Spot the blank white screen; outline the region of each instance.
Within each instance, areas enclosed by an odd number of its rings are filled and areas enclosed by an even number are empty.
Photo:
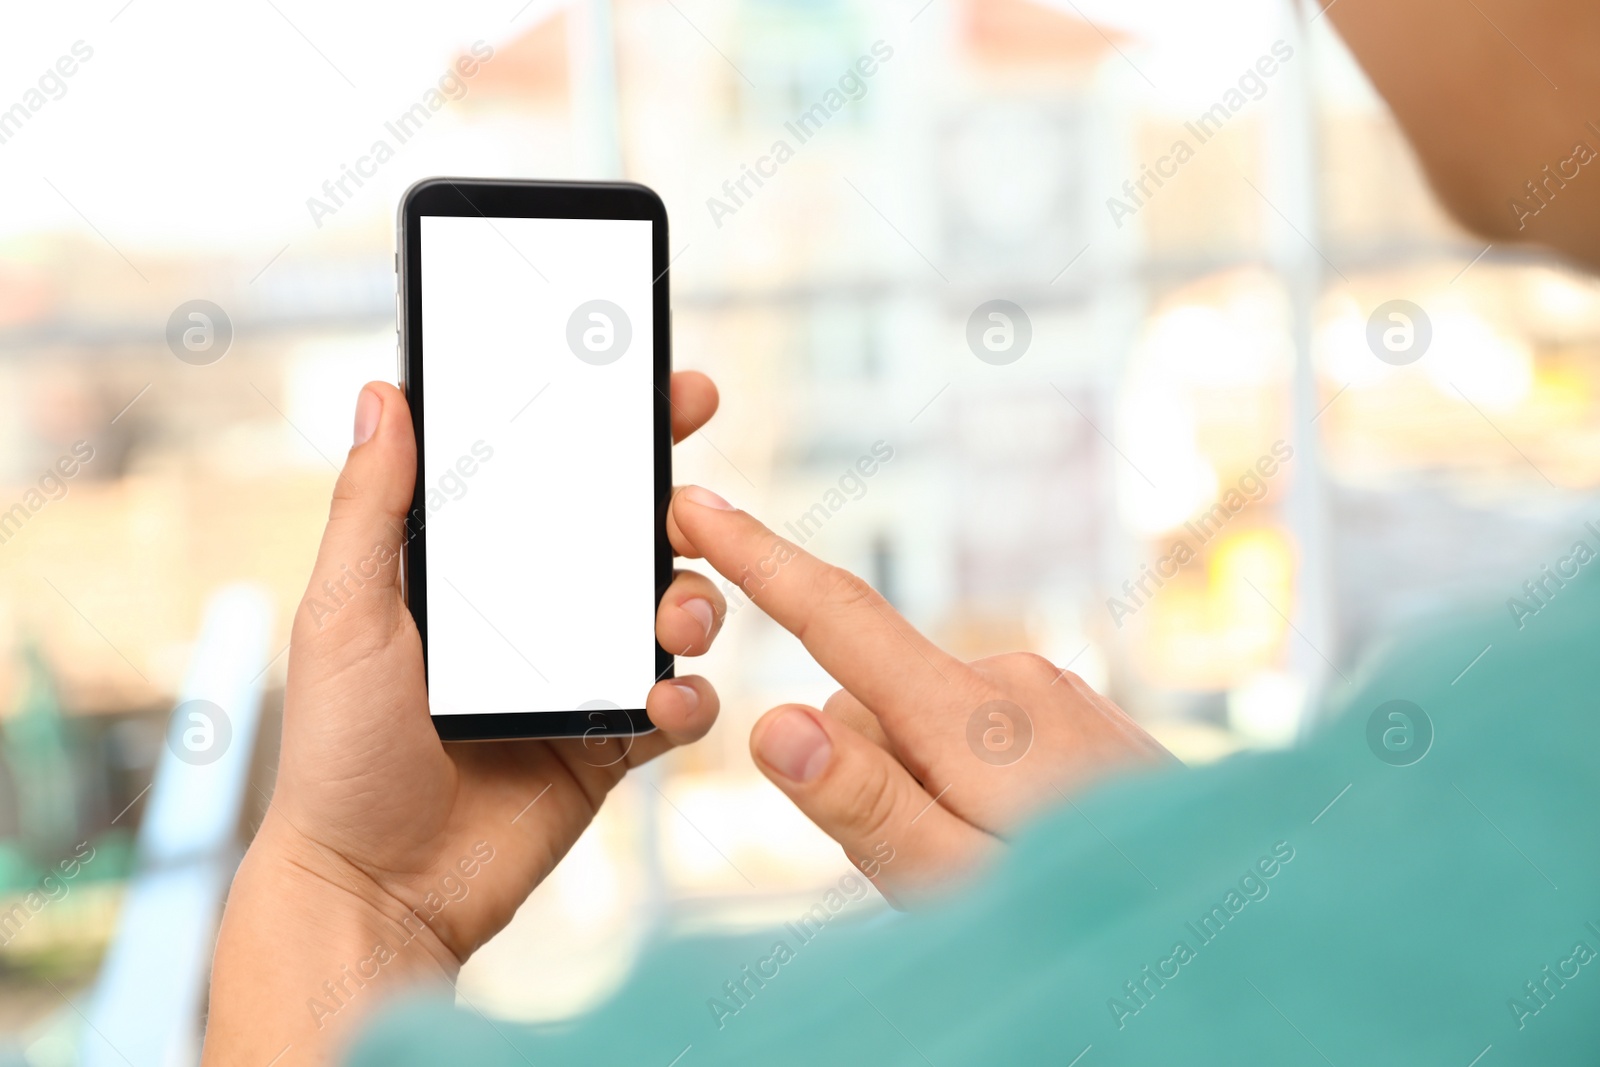
[[[652,224],[648,221],[423,216],[420,221],[424,415],[423,473],[426,484],[427,610],[430,703],[435,715],[575,710],[591,700],[640,709],[655,678]],[[568,345],[568,323],[581,306],[600,299],[620,308],[632,334],[623,354],[603,366],[579,358]],[[589,358],[620,335],[608,311],[599,320],[585,316]]]

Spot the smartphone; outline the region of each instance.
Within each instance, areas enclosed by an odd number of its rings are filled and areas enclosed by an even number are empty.
[[[432,720],[444,740],[630,735],[652,730],[644,700],[653,683],[673,674],[673,659],[655,640],[655,614],[673,572],[664,519],[671,492],[670,329],[667,217],[662,199],[646,187],[630,184],[432,178],[409,187],[398,210],[399,377],[411,407],[419,462],[403,557],[405,595],[422,640]]]

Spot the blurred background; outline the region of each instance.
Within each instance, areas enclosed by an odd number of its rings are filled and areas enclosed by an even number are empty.
[[[99,0],[0,13],[0,296],[0,1031],[15,1062],[188,1062],[197,1052],[211,939],[227,878],[270,796],[290,619],[303,592],[362,381],[395,377],[394,211],[403,188],[429,174],[630,179],[655,187],[671,211],[676,366],[708,371],[722,388],[721,414],[676,451],[676,479],[708,485],[875,583],[916,625],[965,658],[1029,648],[1085,676],[1191,764],[1296,741],[1384,635],[1456,600],[1513,598],[1579,535],[1600,476],[1600,289],[1555,261],[1470,238],[1438,209],[1390,116],[1317,10],[1281,0],[628,0],[351,4]],[[570,857],[463,973],[460,993],[483,1012],[555,1020],[586,1009],[619,983],[648,938],[790,919],[849,865],[750,765],[748,726],[776,702],[823,702],[834,686],[788,636],[734,596],[726,631],[700,666],[723,693],[723,719],[709,739],[624,784]],[[202,694],[221,714],[226,754],[196,767],[171,741]],[[204,359],[181,342],[192,300],[214,304]],[[875,449],[893,456],[862,483],[840,479]]]

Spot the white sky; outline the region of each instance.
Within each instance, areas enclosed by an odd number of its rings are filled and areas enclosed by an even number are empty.
[[[391,215],[400,191],[413,178],[435,173],[495,173],[504,166],[483,139],[452,139],[440,129],[405,146],[351,208],[317,230],[305,201],[368,149],[387,121],[431,88],[451,58],[479,38],[498,48],[564,5],[565,0],[417,0],[326,2],[310,0],[93,0],[89,3],[9,5],[0,15],[0,111],[10,107],[79,39],[94,49],[59,100],[50,100],[0,151],[0,238],[62,229],[90,232],[66,199],[127,254],[177,248],[258,248],[269,255],[285,244],[334,239],[344,225]],[[1147,104],[1182,111],[1212,101],[1277,38],[1291,13],[1289,0],[1042,0],[1067,14],[1140,36],[1144,43],[1127,49],[1157,87],[1154,91],[1129,67],[1118,84]],[[720,3],[683,0],[682,5],[710,26]],[[683,62],[715,60],[686,50]]]
[[[0,146],[0,236],[84,226],[51,183],[116,244],[139,247],[287,240],[316,234],[304,201],[369,146],[385,122],[432,86],[456,53],[480,38],[497,47],[561,6],[560,0],[535,0],[519,13],[523,0],[311,2],[307,0],[241,0],[224,4],[187,0],[105,0],[82,4],[8,5],[0,17],[0,111],[11,106],[79,39],[95,51],[68,82],[68,93],[36,112],[19,134]]]

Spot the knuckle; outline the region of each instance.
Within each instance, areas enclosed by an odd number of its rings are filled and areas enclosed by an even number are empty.
[[[809,607],[795,629],[796,636],[804,643],[817,625],[825,626],[842,616],[853,613],[863,605],[871,605],[877,594],[863,581],[850,572],[837,566],[824,564],[811,579],[810,597],[806,597]]]
[[[1036,653],[1023,651],[1002,654],[979,662],[987,674],[998,679],[1006,678],[1036,682],[1050,683],[1058,681],[1065,682],[1074,677],[1070,672],[1063,671],[1047,658]]]
[[[1019,666],[1028,676],[1050,682],[1063,673],[1054,663],[1044,656],[1031,652],[1019,653],[1021,661]]]
[[[889,769],[882,760],[872,760],[846,781],[845,788],[840,791],[837,822],[848,836],[864,838],[882,834],[891,825],[898,807],[899,796]]]
[[[291,663],[317,663],[325,666],[361,662],[376,653],[382,643],[372,626],[363,624],[355,617],[357,609],[353,607],[329,616],[317,615],[314,604],[303,602],[291,627],[290,652]]]
[[[824,704],[822,710],[831,717],[838,718],[844,715],[853,708],[854,699],[848,691],[841,688],[832,694]]]
[[[839,612],[848,612],[864,606],[873,606],[882,599],[870,585],[846,569],[829,564],[816,576],[817,594],[816,601],[824,611]]]
[[[370,589],[345,590],[343,595],[326,587],[330,584],[326,582],[309,587],[298,605],[291,627],[291,639],[295,646],[304,648],[317,647],[324,650],[369,650],[385,644],[397,620],[398,599],[389,591]]]
[[[362,490],[355,480],[347,476],[341,471],[336,477],[332,494],[332,507],[335,512],[351,508],[358,504],[362,497]]]

